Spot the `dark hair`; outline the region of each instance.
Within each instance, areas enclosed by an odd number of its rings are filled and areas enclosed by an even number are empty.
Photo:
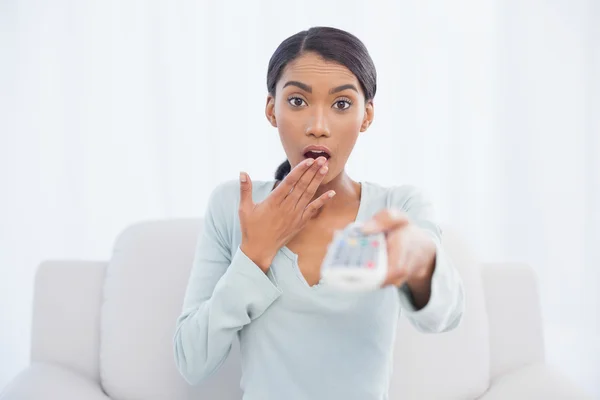
[[[284,40],[276,50],[269,61],[267,77],[267,87],[270,95],[275,96],[276,86],[286,65],[300,56],[308,52],[314,52],[321,56],[324,60],[337,62],[350,70],[357,78],[365,95],[365,100],[372,100],[376,92],[376,70],[373,62],[364,44],[355,36],[345,31],[329,27],[313,27],[308,30],[302,31]],[[275,179],[280,180],[284,179],[291,169],[290,163],[287,159],[276,169]]]

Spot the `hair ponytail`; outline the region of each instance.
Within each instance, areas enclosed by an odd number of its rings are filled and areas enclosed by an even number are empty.
[[[288,175],[291,170],[291,166],[288,160],[287,160],[280,164],[276,171],[275,175],[275,179],[279,181],[281,181]]]

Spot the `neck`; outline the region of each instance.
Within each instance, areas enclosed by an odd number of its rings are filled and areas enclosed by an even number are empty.
[[[324,208],[331,209],[338,209],[342,206],[360,202],[362,188],[360,183],[353,181],[343,170],[341,173],[326,184],[321,184],[314,195],[312,200],[314,200],[330,190],[334,190],[336,194],[334,198],[329,201],[326,206],[321,209],[321,212]],[[273,187],[273,190],[281,182],[277,181]]]
[[[313,199],[313,200],[330,190],[334,190],[336,194],[332,200],[323,208],[325,209],[338,209],[342,205],[348,205],[360,201],[361,193],[361,187],[360,183],[354,181],[348,176],[344,170],[340,174],[325,184],[321,184],[317,190]]]

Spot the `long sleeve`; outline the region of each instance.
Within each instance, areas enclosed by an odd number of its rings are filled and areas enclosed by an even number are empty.
[[[436,256],[434,270],[431,283],[431,291],[429,301],[423,308],[416,310],[409,288],[406,284],[399,289],[400,303],[402,312],[409,320],[415,328],[424,333],[437,333],[449,331],[455,328],[460,324],[464,312],[465,298],[462,280],[442,244],[442,233],[439,227],[433,220],[433,207],[415,187],[406,188],[400,204],[411,220],[430,234],[436,246]]]
[[[189,384],[197,384],[216,372],[228,356],[236,333],[264,312],[279,296],[281,292],[271,274],[266,274],[237,247],[233,250],[228,239],[227,222],[234,207],[227,207],[235,202],[237,186],[230,183],[220,185],[211,195],[203,223],[203,229],[198,241],[195,257],[185,295],[182,312],[176,323],[176,330],[173,341],[176,365],[179,371]]]

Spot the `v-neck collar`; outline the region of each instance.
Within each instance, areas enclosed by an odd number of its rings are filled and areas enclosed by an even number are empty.
[[[367,206],[369,191],[368,182],[359,182],[361,188],[359,205],[355,219],[352,223],[363,222],[365,217]],[[320,282],[310,286],[299,270],[298,255],[295,253],[285,245],[278,250],[292,262],[300,275],[305,286],[309,289],[314,290],[322,286]],[[264,200],[272,191],[277,181],[275,179],[267,182],[265,193],[264,192],[261,200]]]

